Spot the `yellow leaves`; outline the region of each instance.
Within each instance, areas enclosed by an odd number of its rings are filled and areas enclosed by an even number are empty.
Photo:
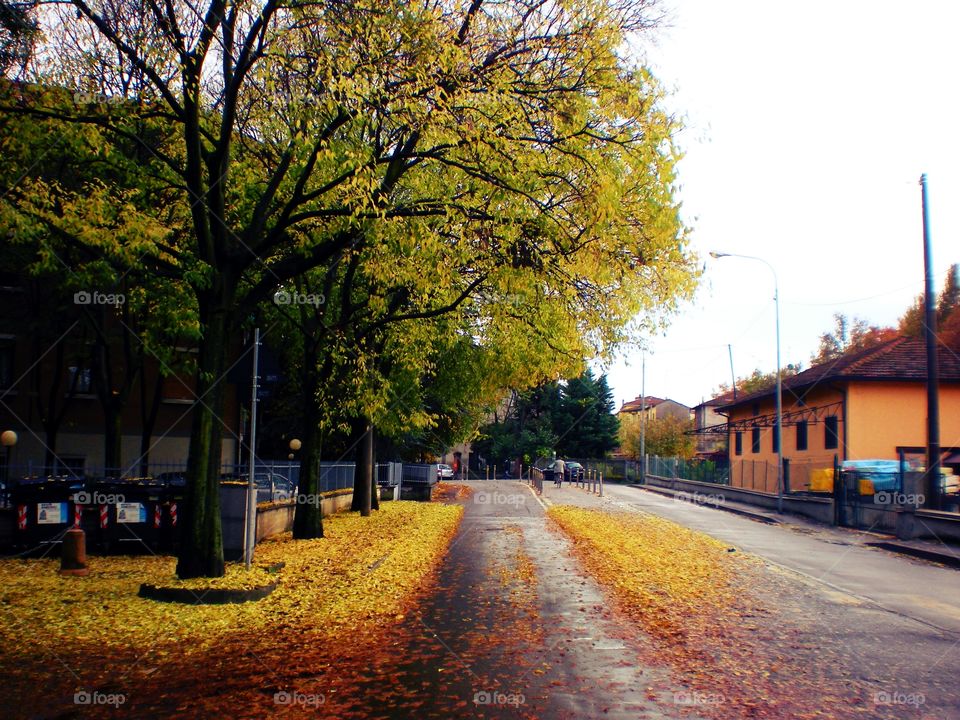
[[[673,637],[690,627],[691,618],[705,618],[705,608],[721,607],[731,599],[730,576],[739,560],[728,555],[725,544],[661,518],[633,513],[613,514],[565,506],[553,506],[547,512],[576,542],[577,551],[592,572],[618,596],[630,613],[635,615],[649,631],[661,637]]]
[[[228,565],[225,578],[180,581],[176,580],[174,557],[90,557],[90,575],[83,578],[59,576],[57,560],[0,560],[1,609],[0,638],[7,662],[42,658],[44,654],[126,652],[155,653],[173,649],[186,655],[223,642],[233,633],[276,631],[284,627],[330,637],[380,614],[402,618],[405,598],[418,589],[445,551],[462,515],[462,507],[391,501],[370,518],[341,514],[324,521],[327,538],[294,542],[289,535],[267,541],[257,547],[256,566],[286,563],[276,575],[257,567],[248,572],[240,565]],[[198,606],[156,602],[137,597],[138,586],[145,582],[158,585],[195,588],[200,595],[205,587],[246,588],[278,581],[275,593],[258,602],[234,605]]]

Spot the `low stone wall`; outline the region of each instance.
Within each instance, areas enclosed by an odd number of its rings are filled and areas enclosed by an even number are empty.
[[[647,474],[647,484],[677,491],[712,496],[722,495],[724,499],[773,510],[777,509],[777,496],[750,490],[712,483],[654,476]],[[832,498],[784,495],[783,500],[783,511],[817,520],[829,524],[834,524],[834,504]]]
[[[259,504],[257,510],[257,527],[256,538],[258,542],[267,537],[292,530],[296,504],[296,499],[292,499],[266,504]],[[321,516],[326,517],[351,505],[353,492],[351,488],[323,493],[321,497]]]
[[[896,532],[898,539],[905,540],[911,539],[926,538],[944,541],[960,542],[960,517],[957,513],[920,509],[913,512],[901,512],[897,514]]]

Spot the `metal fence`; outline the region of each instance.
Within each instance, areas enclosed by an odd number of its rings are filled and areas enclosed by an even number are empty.
[[[687,459],[675,457],[648,456],[646,474],[657,477],[682,479],[724,485],[730,484],[730,477],[728,463],[722,460]]]
[[[623,459],[593,459],[569,458],[567,462],[576,462],[582,465],[586,471],[591,471],[595,474],[603,474],[605,482],[624,483],[639,483],[641,478],[640,465],[638,461]]]
[[[185,462],[177,463],[150,463],[150,475],[142,476],[138,466],[115,468],[88,466],[81,468],[60,467],[48,468],[40,464],[12,465],[8,467],[0,465],[0,484],[6,485],[12,482],[38,482],[46,480],[57,480],[83,482],[99,480],[136,481],[153,481],[175,485],[183,485],[186,481],[187,466]],[[285,460],[277,461],[263,460],[256,462],[254,471],[255,483],[262,490],[270,490],[270,495],[278,497],[295,493],[300,483],[300,462]],[[319,470],[319,493],[354,487],[355,462],[321,462]],[[381,485],[394,486],[400,482],[400,463],[377,463],[378,481]],[[221,481],[247,481],[249,474],[249,464],[222,464],[220,471]],[[422,472],[415,469],[410,474]]]

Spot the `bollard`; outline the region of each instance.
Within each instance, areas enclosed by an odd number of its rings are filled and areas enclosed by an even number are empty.
[[[603,498],[603,476],[601,472],[600,476],[599,489],[599,496]]]
[[[64,535],[62,546],[61,567],[59,573],[63,575],[86,576],[89,571],[87,564],[85,545],[85,532],[78,527],[71,527]]]

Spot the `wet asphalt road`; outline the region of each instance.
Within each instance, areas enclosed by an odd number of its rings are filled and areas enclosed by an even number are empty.
[[[645,638],[629,622],[609,611],[599,586],[578,567],[567,540],[548,526],[544,508],[527,486],[507,481],[472,482],[473,495],[455,500],[465,507],[464,519],[439,573],[438,586],[405,621],[400,644],[394,652],[396,660],[374,670],[382,702],[370,705],[369,696],[363,700],[367,716],[396,718],[419,717],[605,718],[626,719],[681,717],[698,718],[685,688],[674,680],[668,668],[639,663],[641,653],[651,654]]]
[[[956,680],[960,657],[960,570],[865,546],[866,537],[859,531],[829,527],[788,517],[784,525],[770,525],[704,505],[697,505],[628,486],[606,485],[603,498],[568,484],[559,489],[549,484],[542,497],[547,504],[568,504],[617,511],[647,512],[708,534],[763,560],[765,582],[756,591],[778,609],[778,623],[798,633],[789,650],[795,661],[814,670],[830,681],[863,683],[869,688],[862,717],[917,718],[921,720],[960,720],[960,682]],[[913,698],[914,703],[884,704],[888,698]]]

